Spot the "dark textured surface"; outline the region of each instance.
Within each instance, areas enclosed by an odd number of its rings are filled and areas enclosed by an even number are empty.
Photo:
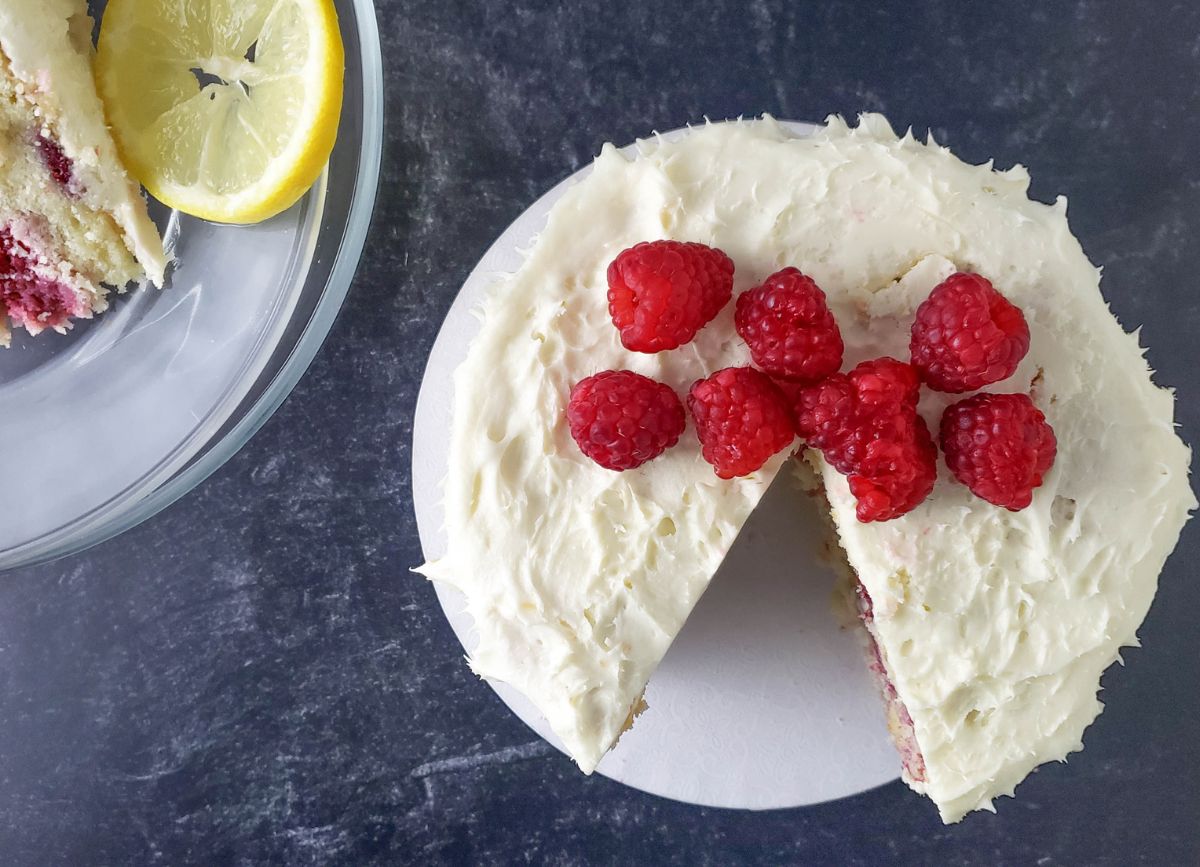
[[[929,127],[964,158],[1030,165],[1035,197],[1070,196],[1072,224],[1092,259],[1105,265],[1105,291],[1127,327],[1140,326],[1160,381],[1179,387],[1178,418],[1190,442],[1200,433],[1200,378],[1197,373],[1200,176],[1194,145],[1200,138],[1200,8],[1191,2],[921,3],[643,3],[614,6],[382,0],[378,8],[387,64],[387,141],[380,199],[367,251],[347,305],[307,378],[256,438],[197,491],[147,524],[85,554],[0,579],[0,861],[7,863],[491,862],[1177,864],[1200,862],[1200,658],[1196,646],[1198,532],[1191,526],[1166,570],[1139,649],[1105,679],[1107,708],[1069,764],[1044,767],[998,808],[944,829],[931,806],[899,784],[818,808],[758,814],[701,809],[653,798],[598,777],[586,778],[532,735],[467,668],[429,586],[406,570],[421,560],[408,489],[411,418],[424,359],[457,288],[488,243],[537,195],[588,159],[600,144],[702,119],[763,112],[814,120],[830,112],[885,111],[897,126]]]

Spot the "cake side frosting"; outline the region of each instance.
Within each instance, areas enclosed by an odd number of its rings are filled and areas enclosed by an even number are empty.
[[[1057,433],[1060,457],[1030,508],[1017,514],[989,505],[952,480],[941,462],[936,489],[916,511],[887,523],[860,525],[844,477],[818,462],[847,559],[873,600],[873,634],[925,761],[925,781],[909,781],[932,798],[949,822],[1007,792],[1037,764],[1066,756],[1098,711],[1098,676],[1135,637],[1154,593],[1158,573],[1195,501],[1186,478],[1190,454],[1172,430],[1173,397],[1154,386],[1136,340],[1122,331],[1098,293],[1098,276],[1068,229],[1063,200],[1050,207],[1028,200],[1026,171],[966,165],[942,148],[895,135],[882,117],[867,115],[854,130],[835,117],[812,138],[796,139],[770,119],[706,126],[674,142],[648,141],[632,161],[606,145],[592,172],[559,202],[520,272],[499,284],[485,311],[482,330],[458,373],[445,504],[449,553],[423,570],[464,590],[480,636],[471,663],[480,674],[514,684],[537,704],[586,772],[615,739],[640,691],[779,465],[779,458],[750,479],[721,483],[701,459],[690,428],[674,450],[634,471],[614,474],[583,459],[568,436],[561,414],[571,384],[600,369],[626,367],[662,380],[684,394],[692,381],[721,366],[747,363],[746,349],[732,329],[731,304],[691,345],[652,357],[624,351],[606,313],[604,268],[617,252],[639,241],[664,237],[716,245],[736,262],[735,294],[789,264],[812,276],[826,292],[847,344],[846,366],[887,353],[905,359],[913,310],[953,270],[978,270],[1026,313],[1032,348],[1015,374],[987,391],[1030,391]],[[926,392],[921,408],[933,430],[949,397]]]

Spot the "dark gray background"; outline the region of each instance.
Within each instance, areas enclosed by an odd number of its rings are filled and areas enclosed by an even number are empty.
[[[457,288],[486,246],[532,199],[590,158],[600,145],[699,120],[765,112],[817,121],[830,112],[884,111],[898,127],[928,128],[964,158],[1030,166],[1035,197],[1070,196],[1072,225],[1090,256],[1105,267],[1104,290],[1127,328],[1140,326],[1160,382],[1179,387],[1178,418],[1189,441],[1200,431],[1197,359],[1200,204],[1200,7],[1191,2],[907,3],[876,7],[848,2],[552,4],[383,0],[378,7],[387,66],[387,143],[377,214],[355,285],[322,353],[290,399],[250,444],[198,490],[147,524],[85,554],[0,579],[0,859],[6,863],[369,862],[377,860],[550,862],[1067,864],[1196,863],[1200,858],[1200,656],[1196,649],[1198,535],[1190,526],[1166,570],[1139,649],[1105,679],[1107,710],[1087,734],[1087,751],[1037,773],[998,809],[944,829],[931,806],[898,783],[840,803],[763,814],[701,809],[650,797],[599,777],[587,778],[538,740],[468,670],[429,586],[406,570],[422,560],[410,504],[409,446],[413,408],[426,355]]]

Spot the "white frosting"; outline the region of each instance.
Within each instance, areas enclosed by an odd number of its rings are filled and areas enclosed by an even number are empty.
[[[71,161],[84,189],[83,201],[91,207],[109,213],[122,231],[129,250],[155,286],[162,286],[167,261],[157,229],[149,218],[137,185],[129,178],[118,157],[92,77],[91,23],[84,0],[0,0],[0,46],[13,74],[25,86],[25,93]]]
[[[464,591],[480,637],[470,663],[480,675],[511,683],[534,701],[584,770],[590,772],[621,731],[650,676],[779,466],[782,455],[752,477],[723,483],[702,460],[691,427],[674,450],[634,471],[612,474],[580,456],[562,418],[570,384],[601,369],[625,367],[664,380],[682,395],[694,379],[725,365],[746,363],[746,350],[732,328],[732,304],[685,348],[653,356],[623,351],[607,315],[605,267],[617,252],[641,240],[665,237],[717,245],[735,260],[735,293],[786,265],[798,266],[825,288],[847,343],[847,365],[885,353],[905,358],[912,312],[933,285],[955,268],[983,273],[1023,310],[1031,326],[1032,349],[1015,375],[994,390],[1033,392],[1059,437],[1058,461],[1029,509],[1016,514],[989,505],[949,479],[944,464],[932,497],[904,518],[880,524],[858,524],[845,480],[818,460],[847,558],[875,602],[875,632],[891,678],[908,709],[927,770],[924,790],[949,822],[1011,790],[1034,766],[1081,748],[1081,734],[1098,712],[1098,676],[1135,637],[1155,591],[1157,575],[1195,501],[1187,481],[1189,452],[1172,430],[1173,396],[1153,385],[1135,338],[1122,332],[1098,293],[1098,276],[1069,230],[1062,198],[1052,207],[1028,201],[1026,170],[968,166],[940,147],[896,136],[882,117],[867,115],[854,130],[835,117],[812,138],[795,139],[771,120],[711,125],[673,142],[646,141],[633,161],[606,145],[591,174],[560,199],[520,272],[497,284],[478,337],[456,375],[455,411],[445,503],[449,554],[421,570]],[[921,405],[934,430],[945,398],[928,392]]]

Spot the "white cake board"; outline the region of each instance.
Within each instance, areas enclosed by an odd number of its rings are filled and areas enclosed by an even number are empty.
[[[895,780],[901,763],[887,736],[883,705],[869,673],[859,637],[845,628],[832,603],[833,575],[819,560],[824,537],[814,503],[796,491],[786,467],[742,532],[729,555],[650,682],[645,696],[649,707],[600,764],[597,773],[649,793],[699,805],[752,809],[791,808],[849,796]],[[568,187],[591,171],[588,166],[541,197],[501,235],[470,274],[450,310],[432,350],[417,403],[413,437],[413,499],[421,542],[426,558],[437,559],[445,550],[441,483],[446,473],[453,400],[453,373],[480,325],[475,315],[496,275],[513,272],[523,263],[519,251],[528,248],[545,223],[548,211]],[[555,747],[563,748],[533,704],[506,684],[490,685],[517,716]],[[460,592],[435,584],[446,618],[467,651],[477,640]],[[811,133],[813,125],[790,123],[797,135]]]

